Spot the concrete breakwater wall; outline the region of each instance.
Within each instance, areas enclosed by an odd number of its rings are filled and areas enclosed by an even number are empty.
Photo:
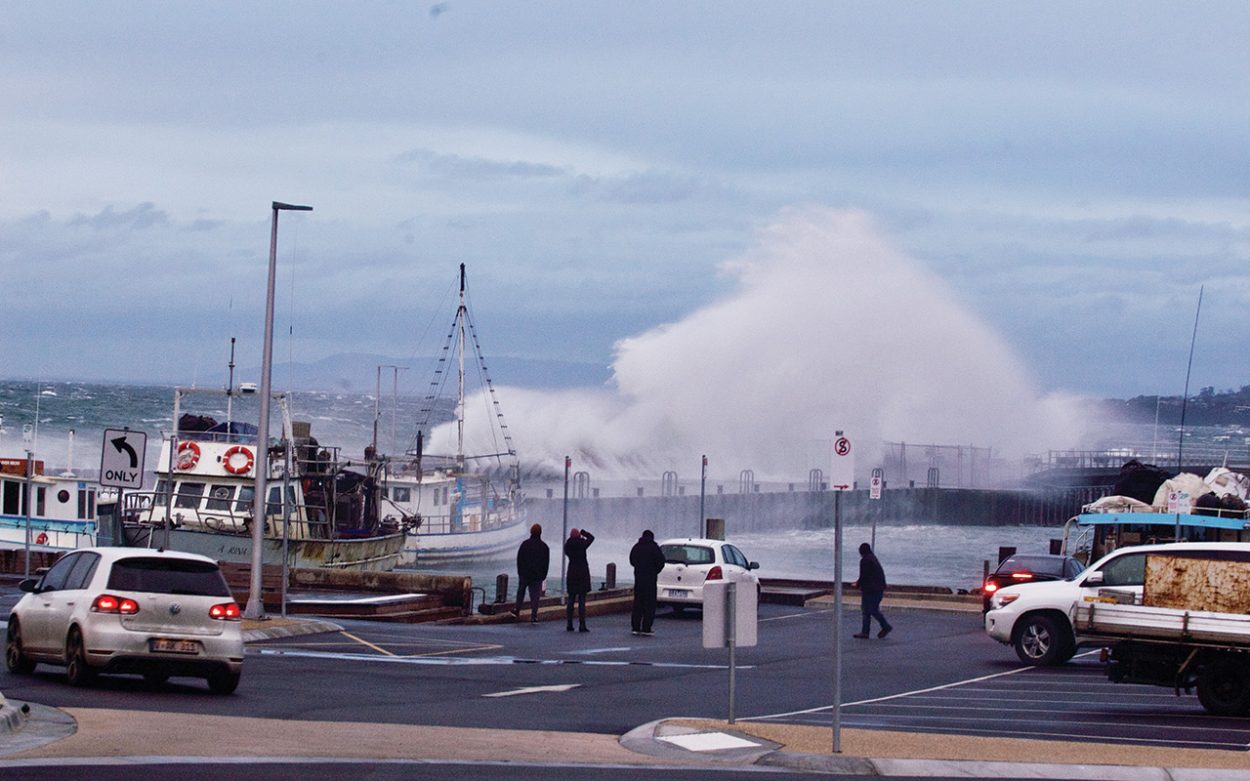
[[[871,499],[867,490],[843,491],[839,501],[844,524],[934,523],[939,524],[996,526],[1023,525],[1060,526],[1079,511],[1081,505],[1097,499],[1100,493],[1092,489],[1008,490],[923,488],[887,489],[880,500]],[[699,535],[699,495],[669,496],[571,498],[567,501],[568,527],[609,528],[621,532],[638,533],[649,527],[660,537]],[[833,492],[791,491],[785,492],[705,495],[703,516],[724,519],[731,534],[784,529],[827,528],[833,526],[835,498]],[[565,507],[562,496],[527,498],[528,518],[550,528],[560,528]]]

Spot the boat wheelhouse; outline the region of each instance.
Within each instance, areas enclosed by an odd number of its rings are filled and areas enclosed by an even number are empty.
[[[34,550],[62,551],[95,544],[98,484],[72,475],[52,476],[46,474],[43,460],[19,458],[0,458],[0,548],[24,547],[28,542]]]
[[[378,464],[369,460],[356,462],[343,458],[338,448],[323,446],[312,437],[309,424],[291,421],[286,394],[273,394],[281,413],[283,434],[279,442],[259,443],[255,425],[232,421],[230,412],[222,424],[211,416],[181,414],[182,401],[189,396],[231,396],[230,390],[177,388],[175,392],[175,433],[162,441],[155,491],[126,493],[123,533],[127,544],[165,547],[207,555],[219,561],[249,563],[252,557],[252,531],[257,463],[269,463],[264,519],[264,563],[280,565],[285,560],[290,567],[322,567],[382,571],[393,569],[406,536],[398,520],[380,518]],[[268,459],[257,458],[261,446],[268,447]]]

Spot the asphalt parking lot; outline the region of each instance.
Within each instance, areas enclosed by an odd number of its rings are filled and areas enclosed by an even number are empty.
[[[1094,651],[1058,668],[1015,669],[937,687],[844,703],[841,718],[843,727],[1054,740],[1066,740],[1180,748],[1224,749],[1238,751],[1250,750],[1250,720],[1207,715],[1192,694],[1178,696],[1165,688],[1109,683]],[[758,720],[831,727],[830,708],[813,712],[766,715]]]
[[[677,616],[664,612],[657,620],[656,638],[631,637],[626,616],[603,616],[591,621],[591,634],[565,633],[562,625],[402,625],[340,620],[343,631],[250,644],[243,684],[233,697],[210,697],[198,683],[150,689],[140,680],[114,679],[88,690],[68,687],[59,669],[42,666],[34,677],[0,673],[0,691],[10,698],[60,707],[122,707],[295,719],[306,718],[463,726],[515,726],[621,734],[652,719],[682,716],[724,718],[727,699],[727,657],[722,649],[702,649],[699,613]],[[1034,738],[1245,751],[1250,747],[1250,720],[1209,717],[1191,694],[1177,697],[1168,689],[1109,683],[1094,652],[1056,669],[1021,668],[1012,650],[985,637],[977,613],[895,607],[888,610],[898,630],[886,640],[852,641],[859,619],[856,607],[847,605],[843,621],[843,727],[982,736]],[[762,605],[757,648],[739,649],[736,704],[737,719],[831,726],[833,610]],[[15,601],[16,591],[6,587],[0,598],[4,610]]]

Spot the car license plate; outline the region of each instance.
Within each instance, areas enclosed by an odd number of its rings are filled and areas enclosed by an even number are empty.
[[[667,596],[672,597],[678,597],[682,598],[690,596],[690,590],[684,589],[667,589]]]
[[[183,654],[197,654],[199,651],[199,643],[192,640],[183,640],[175,639],[155,638],[150,640],[150,644],[152,652],[161,652]]]

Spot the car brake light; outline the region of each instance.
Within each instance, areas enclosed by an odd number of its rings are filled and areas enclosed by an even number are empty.
[[[704,581],[719,580],[723,579],[722,568],[718,565],[712,567],[708,572]]]
[[[1015,580],[1030,580],[1034,578],[1034,574],[1030,572],[1016,572],[1011,574],[1011,578]]]
[[[986,581],[983,587],[983,592],[987,594],[991,594],[995,592],[999,588],[997,583],[990,581]]]
[[[239,606],[234,602],[213,605],[209,611],[210,618],[218,620],[241,620],[241,614]]]
[[[139,606],[135,600],[107,594],[102,594],[93,601],[91,609],[93,612],[112,613],[127,615],[138,614]]]

